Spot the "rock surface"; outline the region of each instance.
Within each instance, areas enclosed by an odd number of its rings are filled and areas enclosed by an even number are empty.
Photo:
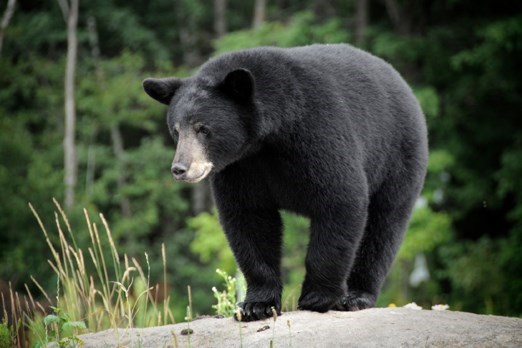
[[[404,308],[376,308],[355,312],[338,312],[332,311],[322,314],[304,311],[283,313],[275,322],[271,319],[257,322],[239,323],[230,318],[220,319],[210,317],[173,325],[140,329],[130,329],[108,330],[98,333],[79,335],[85,347],[233,347],[360,347],[522,347],[522,319],[448,311],[416,310]],[[185,335],[189,326],[192,331],[191,335]]]

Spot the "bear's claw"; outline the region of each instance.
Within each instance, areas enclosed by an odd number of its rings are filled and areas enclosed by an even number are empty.
[[[342,304],[342,308],[334,308],[337,310],[352,311],[356,311],[374,307],[375,305],[375,296],[369,293],[361,291],[349,291],[348,295],[343,297]]]
[[[314,292],[309,292],[301,297],[299,301],[298,308],[301,310],[309,310],[323,313],[329,310],[346,311],[356,311],[374,307],[375,303],[375,296],[369,293],[358,291],[349,291],[348,294],[340,297],[328,297],[323,294]]]
[[[281,306],[276,304],[272,302],[242,302],[237,304],[239,313],[237,311],[234,315],[234,318],[238,321],[247,322],[252,321],[261,320],[273,317],[273,310],[275,310],[278,316],[281,315]]]

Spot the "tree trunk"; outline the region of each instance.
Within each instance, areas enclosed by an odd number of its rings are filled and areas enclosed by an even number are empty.
[[[174,1],[175,17],[179,27],[179,41],[182,54],[183,65],[187,67],[192,68],[199,66],[204,61],[199,48],[199,35],[196,29],[198,27],[193,15],[190,14],[182,1]]]
[[[323,21],[334,16],[336,16],[337,13],[336,8],[336,1],[332,0],[316,0],[313,4],[313,11],[316,19],[320,21]]]
[[[6,8],[2,17],[2,19],[0,23],[0,53],[1,55],[3,44],[3,40],[5,35],[5,31],[8,26],[11,19],[13,15],[15,10],[16,0],[8,0]]]
[[[355,25],[354,35],[355,37],[355,43],[359,46],[364,46],[365,42],[367,29],[368,25],[369,9],[369,4],[368,0],[357,0],[356,4]]]
[[[121,195],[123,188],[127,181],[125,167],[125,153],[122,134],[118,122],[112,125],[110,130],[113,149],[116,159],[116,163],[118,171],[117,184],[118,191]],[[94,16],[89,16],[87,20],[88,35],[91,48],[91,56],[93,57],[95,65],[95,72],[98,83],[102,86],[104,86],[104,78],[99,64],[100,52],[99,41],[98,37],[96,20]],[[130,200],[126,197],[122,195],[120,201],[120,209],[123,217],[128,218],[132,216],[132,212]],[[90,174],[88,170],[87,175],[88,179]],[[89,153],[90,155],[91,146],[89,146]]]
[[[216,38],[219,38],[226,34],[227,29],[226,22],[226,10],[227,4],[226,0],[214,0],[214,30]]]
[[[87,196],[91,195],[93,186],[96,167],[96,154],[94,145],[98,130],[96,126],[91,135],[88,148],[87,161],[86,175],[85,192]],[[91,55],[95,63],[95,71],[98,81],[101,81],[102,76],[98,61],[100,54],[99,43],[97,31],[96,21],[94,16],[90,15],[87,19],[87,26],[89,41],[91,49]]]
[[[386,9],[389,17],[394,26],[399,33],[400,34],[406,36],[409,34],[409,23],[405,17],[403,12],[402,12],[400,7],[396,0],[384,0]]]
[[[255,29],[259,27],[265,20],[266,12],[266,6],[267,0],[256,0],[255,3],[254,13],[252,27]]]
[[[101,71],[99,67],[98,60],[100,56],[99,37],[98,38],[97,27],[96,18],[91,15],[87,19],[87,25],[89,41],[91,48],[91,55],[95,61],[96,67],[96,71],[97,75],[100,75]]]
[[[122,190],[126,183],[124,159],[124,151],[123,140],[120,129],[118,124],[115,123],[111,128],[111,135],[113,146],[113,150],[115,154],[116,158],[118,171],[117,184],[118,191],[121,195]],[[127,218],[131,217],[132,214],[130,202],[128,198],[122,195],[120,201],[120,206],[121,212],[123,217]]]
[[[87,164],[85,180],[85,192],[88,197],[92,194],[94,182],[95,173],[96,169],[96,155],[95,148],[93,144],[96,137],[96,130],[91,135],[91,140],[87,152]]]
[[[73,205],[75,200],[75,188],[77,180],[77,167],[76,156],[75,133],[76,116],[75,101],[75,77],[77,54],[77,28],[79,0],[70,0],[70,4],[67,4],[67,56],[65,80],[65,125],[64,148],[64,161],[65,173],[64,177],[65,187],[65,205],[66,209],[70,209]],[[63,8],[64,1],[59,1],[61,7]]]
[[[279,11],[283,11],[288,9],[290,5],[289,2],[289,0],[277,0],[276,3],[276,7]]]

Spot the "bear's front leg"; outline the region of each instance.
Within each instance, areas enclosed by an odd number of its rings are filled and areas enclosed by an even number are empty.
[[[320,312],[325,312],[331,309],[344,310],[347,299],[347,280],[356,255],[356,251],[362,237],[366,220],[366,209],[362,208],[343,213],[339,212],[318,218],[311,218],[311,233],[306,260],[306,275],[298,305],[299,309],[310,310]]]
[[[245,277],[247,284],[247,293],[244,302],[238,304],[241,311],[241,318],[235,318],[242,321],[250,321],[264,319],[273,316],[272,307],[279,315],[281,311],[281,301],[282,285],[280,272],[282,228],[281,218],[278,211],[271,211],[243,212],[237,211],[231,216],[226,217],[220,212],[227,237],[238,264]]]
[[[247,293],[244,302],[238,304],[241,311],[241,318],[235,318],[242,321],[250,321],[268,318],[273,315],[272,308],[279,314],[281,313],[281,303],[282,285],[280,268],[282,249],[282,223],[280,215],[276,207],[265,193],[269,192],[258,183],[253,180],[247,182],[244,178],[249,175],[232,175],[228,173],[221,173],[214,178],[213,185],[215,199],[221,222],[230,246],[237,262],[246,279],[247,285]]]

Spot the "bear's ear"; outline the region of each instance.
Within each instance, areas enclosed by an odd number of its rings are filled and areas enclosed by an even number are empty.
[[[169,105],[172,98],[182,83],[180,79],[176,78],[148,78],[143,81],[143,87],[145,91],[149,96],[158,101],[164,104]]]
[[[227,94],[238,101],[244,102],[248,102],[253,100],[254,95],[255,83],[254,78],[252,74],[249,70],[245,69],[238,69],[232,71],[228,73],[223,82],[222,87]]]

